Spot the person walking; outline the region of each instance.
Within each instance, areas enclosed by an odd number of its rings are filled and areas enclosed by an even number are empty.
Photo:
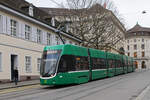
[[[18,81],[18,70],[16,66],[14,69],[14,77],[15,85],[17,85]]]

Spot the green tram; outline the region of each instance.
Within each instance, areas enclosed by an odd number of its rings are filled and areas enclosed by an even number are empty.
[[[113,77],[113,76],[127,73],[132,72],[136,69],[135,68],[133,64],[133,58],[123,55],[110,53],[108,52],[104,52],[99,50],[72,45],[66,44],[68,45],[45,46],[42,57],[40,73],[40,84],[43,85],[58,85],[77,84],[86,83],[86,82],[97,79],[108,77]]]

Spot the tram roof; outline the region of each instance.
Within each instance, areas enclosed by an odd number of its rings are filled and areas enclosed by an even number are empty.
[[[67,44],[63,45],[59,45],[51,46],[46,46],[44,49],[44,51],[51,50],[62,50],[62,55],[69,55],[82,56],[88,56],[88,49],[84,47],[78,46],[76,45]]]
[[[106,58],[106,52],[95,49],[90,49],[90,51],[91,57],[100,58]]]

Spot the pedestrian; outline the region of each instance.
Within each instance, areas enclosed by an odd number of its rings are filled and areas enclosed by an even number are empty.
[[[17,85],[18,81],[18,70],[16,66],[14,69],[14,77],[15,85]]]

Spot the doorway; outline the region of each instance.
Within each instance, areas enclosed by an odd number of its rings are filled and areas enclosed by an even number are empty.
[[[141,66],[142,64],[142,69],[146,68],[145,61],[142,61]]]
[[[136,61],[134,61],[134,66],[135,64],[136,69],[138,69],[138,62]]]
[[[16,55],[11,55],[11,81],[14,81],[14,68],[17,67],[18,67],[18,56]]]

